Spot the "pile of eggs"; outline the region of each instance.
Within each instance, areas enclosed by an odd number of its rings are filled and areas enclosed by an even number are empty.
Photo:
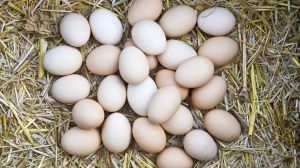
[[[156,161],[159,168],[174,167],[184,168],[193,166],[193,159],[205,161],[215,158],[218,146],[212,137],[225,142],[232,142],[238,139],[241,133],[241,127],[237,119],[229,112],[215,108],[222,100],[227,89],[226,81],[221,77],[214,75],[214,68],[229,64],[238,53],[238,45],[236,41],[225,35],[232,31],[235,25],[235,17],[229,10],[221,7],[215,7],[204,10],[197,17],[197,13],[192,7],[185,5],[179,5],[169,9],[155,22],[161,14],[163,8],[161,0],[134,0],[128,10],[128,21],[131,26],[131,38],[126,41],[122,50],[117,45],[122,40],[123,27],[121,22],[115,13],[106,9],[98,9],[92,12],[88,20],[83,16],[77,13],[70,13],[64,16],[60,23],[60,33],[63,39],[68,45],[57,46],[47,51],[43,60],[44,67],[49,73],[60,76],[52,85],[51,94],[56,101],[67,104],[74,104],[72,111],[72,120],[78,125],[65,132],[61,139],[61,146],[64,151],[72,155],[85,156],[94,153],[103,144],[106,149],[114,153],[119,153],[125,151],[131,143],[132,134],[137,145],[143,150],[150,153],[159,153]],[[92,50],[88,55],[85,61],[87,69],[95,75],[105,76],[99,86],[97,93],[97,101],[87,98],[90,92],[90,82],[84,77],[74,73],[82,66],[83,57],[78,48],[87,43],[91,34],[101,45]],[[176,38],[188,33],[197,25],[204,32],[214,37],[208,39],[202,44],[197,52],[189,45]],[[194,121],[190,109],[181,103],[190,95],[191,101],[194,107],[201,110],[209,110],[204,117],[204,125],[207,131],[192,128]],[[178,147],[166,147],[167,138],[166,133],[183,137],[183,149]],[[140,116],[131,125],[126,116],[119,112],[127,101],[133,112]],[[148,75],[151,69],[155,75],[155,80]],[[112,113],[105,118],[104,112]],[[162,68],[156,68],[160,62]]]

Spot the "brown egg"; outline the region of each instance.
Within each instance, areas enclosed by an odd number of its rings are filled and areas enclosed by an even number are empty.
[[[118,71],[118,62],[121,51],[118,47],[111,45],[103,45],[101,46],[100,46],[91,51],[86,60],[86,65],[89,70],[93,73],[97,75],[109,75],[114,73]]]
[[[219,139],[226,142],[232,142],[238,139],[241,133],[241,128],[240,124],[236,118],[233,115],[226,111],[219,109],[215,109],[210,111],[205,115],[204,119],[204,123],[206,128],[210,134]]]
[[[181,96],[181,100],[184,100],[188,95],[188,91],[190,91],[186,88],[182,87],[176,83],[175,78],[175,71],[170,70],[166,69],[162,69],[157,72],[155,77],[155,81],[159,89],[160,88],[166,86],[173,86],[177,87],[180,92]]]
[[[152,70],[156,68],[158,64],[158,61],[156,56],[152,56],[148,55],[150,56],[146,56],[148,61],[150,71],[151,70]]]
[[[123,46],[124,46],[124,48],[131,46],[135,46],[136,48],[136,46],[133,41],[132,39],[128,39]]]
[[[212,62],[208,59],[204,57],[202,57],[196,56],[198,57],[193,57],[185,61],[179,65],[176,71],[175,75],[175,79],[178,84],[184,87],[189,88],[194,88],[199,87],[205,84],[212,78],[214,71],[214,66]]]
[[[166,87],[159,88],[156,92],[151,99],[150,104],[149,102],[147,113],[148,111],[148,117],[151,122],[160,124],[165,122],[172,117],[173,114],[177,111],[179,107],[181,102],[181,98],[179,90],[176,87],[172,86],[164,86]]]
[[[68,104],[72,104],[87,97],[90,91],[90,84],[88,80],[82,76],[75,74],[71,74],[73,75],[68,75],[60,78],[56,80],[53,84],[51,89],[51,93],[55,100],[59,101],[59,102]]]
[[[226,82],[222,77],[218,76],[213,76],[212,79],[209,80],[209,82],[202,86],[197,88],[194,88],[192,91],[192,97],[191,95],[193,106],[199,109],[204,110],[210,109],[218,105],[222,100],[225,94],[227,87]]]
[[[210,38],[202,44],[201,44],[199,49],[198,51],[198,55],[201,56],[208,58],[213,62],[216,67],[224,65],[230,63],[237,54],[239,49],[238,44],[236,41],[229,37],[223,36],[219,36],[221,37],[216,37]]]
[[[83,99],[75,104],[72,110],[72,117],[74,121],[80,128],[85,129],[92,129],[100,126],[104,119],[104,112],[100,104],[93,100],[89,99]]]
[[[168,148],[167,148],[163,151],[157,156],[156,163],[158,168],[192,168],[193,166],[193,161],[185,152],[185,151],[180,148],[176,147],[170,147]]]
[[[137,144],[145,151],[151,153],[157,153],[163,150],[166,144],[166,135],[164,131],[161,127],[160,125],[151,123],[146,117],[142,117],[137,119],[136,119],[133,124],[132,130],[133,136]]]
[[[185,134],[191,130],[194,122],[193,117],[189,109],[186,107],[182,105],[180,105],[180,106],[173,116],[167,121],[161,125],[165,131],[171,134],[176,135],[181,135]]]
[[[99,149],[101,142],[100,134],[97,129],[93,129],[89,130],[81,129],[78,127],[74,127],[70,129],[62,136],[61,141],[61,146],[64,151],[72,155],[81,156],[86,156],[95,152]]]
[[[159,22],[159,23],[163,29],[167,37],[177,37],[186,34],[193,29],[196,24],[197,20],[197,14],[195,10],[191,7],[186,5],[180,5],[173,7],[165,12],[163,16],[161,18]]]
[[[163,7],[162,2],[161,0],[134,0],[128,10],[128,16],[127,14],[128,19],[128,23],[129,21],[130,25],[134,25],[137,22],[143,20],[156,20],[159,16],[161,12]]]
[[[202,130],[196,129],[195,129],[186,134],[183,140],[183,144],[185,151],[193,158],[202,161],[207,161],[213,159],[217,154],[217,146],[212,137],[206,132]]]

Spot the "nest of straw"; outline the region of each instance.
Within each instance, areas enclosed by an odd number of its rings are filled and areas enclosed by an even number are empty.
[[[218,157],[208,162],[195,162],[195,167],[300,167],[299,147],[300,97],[299,87],[300,63],[299,59],[300,53],[300,2],[296,0],[269,0],[257,1],[235,0],[164,0],[164,10],[179,4],[188,4],[199,11],[212,6],[223,6],[231,10],[237,18],[237,24],[235,29],[229,36],[237,40],[240,48],[239,53],[233,63],[218,69],[214,72],[224,77],[228,84],[228,91],[219,108],[227,110],[234,114],[242,125],[243,133],[236,142],[230,143],[217,142],[219,146]],[[74,125],[70,113],[72,107],[55,102],[48,93],[51,86],[57,77],[44,72],[41,61],[46,50],[63,42],[58,32],[58,24],[63,15],[72,11],[81,13],[87,17],[95,8],[106,8],[115,12],[122,21],[125,29],[122,43],[130,36],[126,15],[130,0],[1,0],[0,4],[0,137],[0,167],[133,167],[150,168],[155,167],[155,156],[141,151],[133,141],[129,149],[120,154],[111,154],[102,146],[96,153],[83,158],[67,155],[60,147],[60,138],[64,132]],[[195,27],[194,30],[180,39],[196,48],[209,37]],[[93,75],[83,66],[78,73],[86,77],[92,83],[92,90],[89,98],[95,99],[97,87],[102,78]],[[190,105],[195,121],[194,128],[203,128],[202,122],[204,111],[200,111],[191,107],[190,100],[186,100],[186,105]],[[85,57],[94,48],[99,45],[95,40],[91,39],[87,44],[80,48]],[[182,146],[181,141],[182,137],[168,135],[168,146]],[[127,106],[121,110],[131,122],[137,117]]]

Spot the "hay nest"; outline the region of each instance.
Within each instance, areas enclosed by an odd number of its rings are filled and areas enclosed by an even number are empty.
[[[299,100],[300,38],[300,1],[282,0],[278,1],[268,0],[251,2],[244,0],[224,0],[220,1],[208,0],[164,0],[164,8],[167,9],[177,4],[188,4],[199,11],[212,6],[223,6],[233,11],[238,20],[235,30],[229,35],[239,42],[240,52],[233,63],[216,70],[216,74],[221,75],[225,78],[228,84],[228,91],[219,108],[227,110],[234,114],[240,122],[243,128],[243,133],[237,142],[229,143],[217,142],[219,146],[218,157],[208,162],[196,162],[194,167],[299,167],[300,162],[299,151],[299,112],[300,104]],[[63,42],[59,35],[57,26],[62,16],[68,12],[73,11],[81,13],[87,17],[96,8],[107,8],[115,12],[123,22],[125,29],[122,43],[129,37],[129,26],[126,20],[127,9],[130,4],[129,0],[5,0],[1,0],[0,5],[0,126],[0,167],[141,167],[155,167],[155,155],[151,155],[139,150],[136,144],[132,142],[129,149],[120,154],[112,154],[105,150],[103,146],[96,153],[84,158],[70,156],[63,152],[59,146],[61,135],[74,124],[70,117],[71,107],[55,102],[48,93],[49,89],[57,77],[44,72],[41,61],[45,51]],[[180,38],[196,48],[209,37],[202,33],[197,27],[193,31]],[[82,67],[78,73],[87,77],[92,83],[92,91],[89,98],[96,99],[96,90],[101,78],[93,75],[87,71],[86,67]],[[203,128],[202,119],[205,112],[192,108],[195,120],[194,128]],[[95,40],[91,39],[87,44],[80,48],[85,57],[92,49],[99,45]],[[181,137],[168,135],[168,146],[172,145],[181,146]],[[132,122],[137,116],[131,111],[127,105],[122,111]],[[187,99],[186,104],[191,104]]]

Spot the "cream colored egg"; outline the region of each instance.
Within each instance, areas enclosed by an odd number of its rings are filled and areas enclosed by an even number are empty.
[[[151,77],[147,77],[146,80],[141,83],[136,85],[128,84],[127,92],[127,96],[128,102],[132,110],[137,114],[141,116],[147,116],[147,109],[151,99],[157,90],[157,87],[155,83]]]
[[[111,45],[103,45],[101,46],[100,46],[91,51],[87,57],[86,61],[86,65],[89,70],[93,73],[97,75],[110,75],[117,72],[118,70],[118,64],[119,58],[121,51],[118,47]]]
[[[87,97],[90,91],[90,84],[88,80],[82,76],[77,74],[73,74],[71,75],[65,76],[58,79],[54,82],[51,89],[51,93],[55,100],[59,101],[59,102],[68,104],[72,104]]]
[[[197,20],[197,13],[192,7],[185,5],[179,5],[169,9],[164,13],[159,22],[167,37],[178,37],[183,35],[186,34],[193,29],[196,24]]]
[[[230,63],[237,54],[239,49],[238,44],[236,41],[229,37],[223,36],[219,36],[221,37],[216,37],[210,38],[202,44],[201,44],[199,49],[198,51],[198,55],[208,58],[213,62],[216,67],[228,64],[229,63]]]
[[[181,96],[179,91],[176,87],[172,86],[164,86],[166,87],[159,88],[156,92],[151,99],[150,104],[149,102],[147,113],[148,113],[148,117],[151,122],[160,124],[165,122],[173,116],[180,106],[181,100]]]
[[[147,57],[147,59],[150,71],[151,70],[152,70],[156,68],[158,64],[158,61],[156,56],[152,56],[150,55],[145,57]]]
[[[71,155],[82,156],[86,156],[91,154],[97,151],[100,147],[101,143],[101,139],[99,131],[96,129],[87,130],[79,128],[80,127],[73,127],[63,134],[62,138],[61,139],[61,146],[64,151]]]
[[[166,46],[166,37],[161,27],[155,22],[151,20],[142,20],[144,21],[140,21],[135,24],[134,25],[131,31],[131,35],[135,45],[148,55],[156,55],[160,54],[165,50]]]
[[[178,84],[186,88],[194,88],[199,87],[205,84],[212,78],[214,71],[214,66],[212,62],[208,59],[204,57],[197,56],[189,59],[180,64],[177,69],[175,75],[175,79]]]
[[[114,153],[119,153],[125,151],[128,147],[130,143],[131,139],[131,126],[128,120],[123,114],[119,113],[113,113],[107,117],[102,128],[101,137],[102,137],[102,141],[105,147],[110,151]]]
[[[182,105],[180,105],[180,106],[172,117],[165,122],[161,124],[161,125],[165,131],[171,134],[176,135],[181,135],[185,134],[191,130],[194,122],[193,117],[190,110],[186,107]]]
[[[100,126],[102,123],[104,119],[104,112],[100,104],[93,100],[89,99],[84,99],[82,100],[81,100],[74,105],[72,111],[72,117],[77,126],[83,129],[93,129]]]
[[[91,30],[90,29],[89,23],[85,17],[80,14],[76,13],[69,13],[62,18],[60,24],[60,33],[63,39],[69,44],[75,47],[79,47],[84,45],[85,44],[86,44],[89,39]]]
[[[123,49],[120,55],[119,62],[119,68],[120,74],[125,81],[130,84],[137,84],[141,83],[148,77],[149,73],[149,67],[147,59],[143,52],[137,48],[133,46],[130,46]]]
[[[123,46],[124,46],[124,48],[131,46],[135,46],[136,48],[136,46],[133,41],[132,39],[128,39]]]
[[[233,29],[235,25],[236,20],[235,17],[228,9],[220,7],[215,7],[204,10],[200,13],[197,20],[198,27],[203,31],[208,34],[215,36],[220,36],[225,35],[231,32]]]
[[[213,136],[223,141],[228,142],[232,142],[238,139],[241,133],[241,128],[240,124],[236,118],[233,115],[226,111],[219,109],[215,109],[210,111],[205,115],[204,120],[204,124],[209,133]]]
[[[79,50],[75,48],[65,45],[61,45],[53,48],[47,51],[43,59],[43,66],[46,71],[55,75],[67,75],[71,74],[75,72],[81,67],[82,63],[82,56]]]
[[[131,24],[129,25],[133,25],[139,21],[144,20],[156,20],[159,16],[162,11],[163,6],[161,0],[133,0],[133,1],[128,10],[128,16],[127,14],[128,20],[128,22]]]
[[[183,144],[184,148],[188,155],[195,159],[202,161],[207,161],[212,159],[216,157],[217,153],[217,146],[212,137],[206,132],[202,130],[196,129],[195,129],[186,134],[183,140]]]
[[[89,18],[89,20],[93,36],[99,43],[103,44],[107,44],[114,45],[120,42],[123,32],[123,28],[121,22],[117,16],[116,14],[109,10],[105,9],[98,9],[94,11],[93,11]]]
[[[155,77],[155,81],[159,89],[160,88],[166,86],[175,86],[180,92],[181,96],[181,100],[184,100],[188,95],[188,91],[190,91],[186,88],[182,87],[176,83],[175,78],[175,71],[170,70],[166,69],[162,69],[157,72]]]
[[[126,101],[126,88],[124,83],[121,78],[116,75],[109,75],[102,80],[99,86],[97,93],[97,98],[100,104],[106,112],[115,112],[120,110],[124,105]]]
[[[165,67],[171,70],[176,70],[179,65],[180,64],[184,61],[192,57],[196,57],[197,55],[196,51],[190,46],[182,41],[178,40],[169,40],[168,39],[166,48],[164,52],[158,56],[158,59],[160,63],[161,64]]]
[[[189,157],[183,149],[176,147],[169,147],[164,150],[158,155],[156,159],[156,163],[158,168],[192,168],[193,166],[193,159]]]
[[[227,87],[226,82],[222,77],[218,76],[213,76],[206,84],[200,87],[192,89],[192,95],[191,97],[194,108],[195,107],[202,110],[206,110],[211,109],[219,104],[222,100],[225,94]]]
[[[140,118],[139,118],[134,121],[132,131],[135,141],[139,146],[141,148],[145,151],[151,153],[157,153],[161,151],[165,148],[166,144],[166,135],[164,131],[161,127],[160,125],[151,123],[146,117],[142,117]]]

